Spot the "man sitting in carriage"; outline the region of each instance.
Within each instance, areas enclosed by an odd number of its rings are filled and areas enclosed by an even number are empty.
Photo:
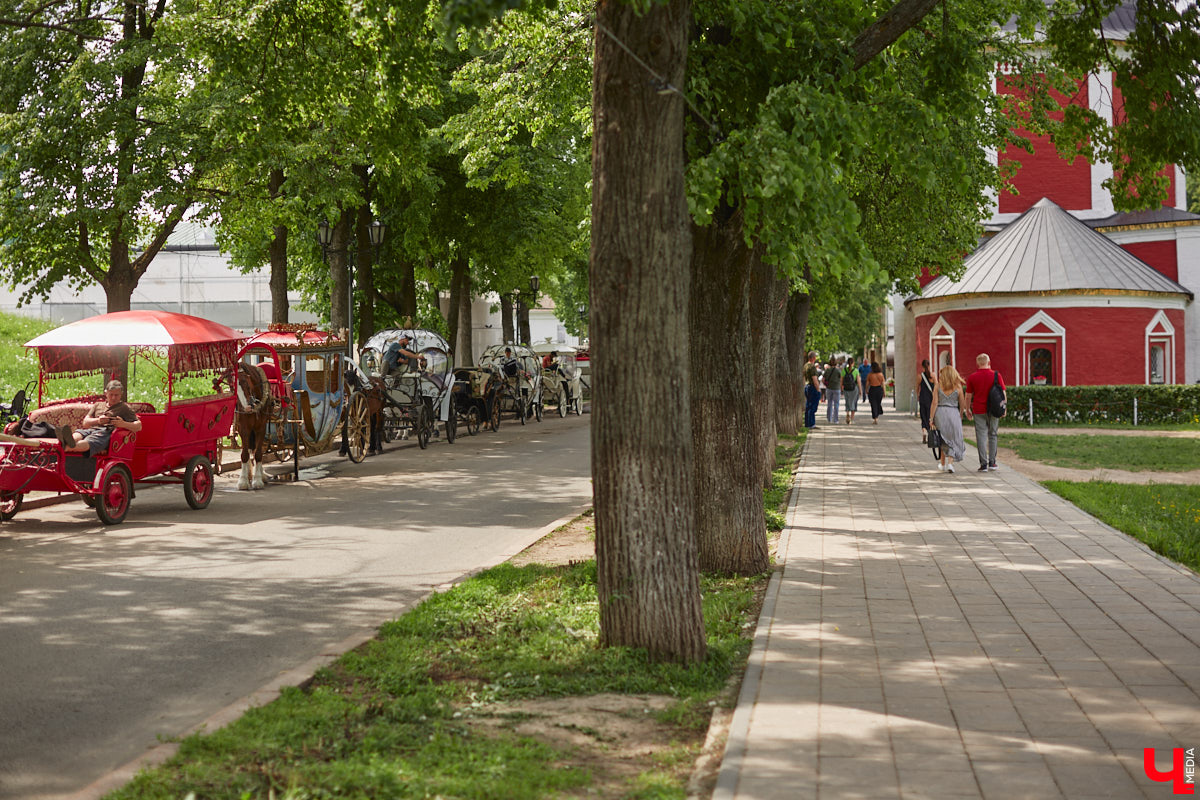
[[[424,366],[424,358],[411,350],[407,349],[412,340],[409,335],[402,335],[399,339],[389,344],[385,350],[382,359],[383,374],[385,377],[402,375],[413,369],[418,369]]]
[[[80,429],[74,432],[69,424],[57,428],[58,437],[65,452],[88,452],[91,457],[107,450],[113,432],[118,428],[136,432],[141,430],[142,424],[136,413],[124,400],[124,385],[119,381],[111,379],[105,387],[105,399],[94,404],[80,424]]]

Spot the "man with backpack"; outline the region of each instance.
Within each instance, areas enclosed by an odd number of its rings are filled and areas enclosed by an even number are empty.
[[[999,421],[1006,413],[1006,386],[998,371],[991,369],[989,354],[983,353],[976,356],[977,370],[966,377],[965,390],[968,406],[968,418],[973,419],[980,466],[978,471],[996,471],[998,467],[996,461]]]
[[[827,407],[827,422],[834,424],[839,424],[839,415],[842,375],[841,366],[844,362],[843,357],[837,357],[836,362],[831,361],[824,372],[823,379],[825,386],[825,395]]]

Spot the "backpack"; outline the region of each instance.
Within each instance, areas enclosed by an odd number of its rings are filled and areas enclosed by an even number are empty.
[[[842,379],[842,387],[843,391],[854,391],[857,387],[857,371],[852,368],[846,370],[846,372]]]
[[[999,376],[998,372],[994,372],[994,377],[993,384],[989,391],[987,398],[987,414],[993,417],[1000,418],[1006,416],[1006,403],[1004,390],[1000,385]]]

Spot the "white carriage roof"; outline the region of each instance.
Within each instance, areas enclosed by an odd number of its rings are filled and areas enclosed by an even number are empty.
[[[397,341],[404,336],[410,337],[417,350],[436,349],[449,353],[450,349],[448,344],[442,336],[436,332],[424,329],[386,329],[377,332],[371,336],[363,346],[364,350],[371,349],[381,352],[390,344]]]
[[[906,303],[924,299],[962,295],[1076,292],[1081,291],[1193,295],[1188,289],[1163,275],[1103,235],[1076,219],[1051,200],[1043,198],[997,235],[986,242],[965,260],[963,277],[956,282],[941,276],[924,287],[920,294],[909,298]]]

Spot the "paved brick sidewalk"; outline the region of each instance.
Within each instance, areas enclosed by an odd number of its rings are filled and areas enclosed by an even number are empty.
[[[1158,769],[1170,769],[1172,747],[1200,748],[1200,576],[1165,560],[1013,471],[977,473],[973,447],[955,475],[938,472],[914,419],[887,413],[878,425],[824,426],[808,439],[779,556],[785,569],[772,580],[714,800],[833,798],[1171,798],[1172,786],[1146,778],[1142,748],[1156,748]]]

